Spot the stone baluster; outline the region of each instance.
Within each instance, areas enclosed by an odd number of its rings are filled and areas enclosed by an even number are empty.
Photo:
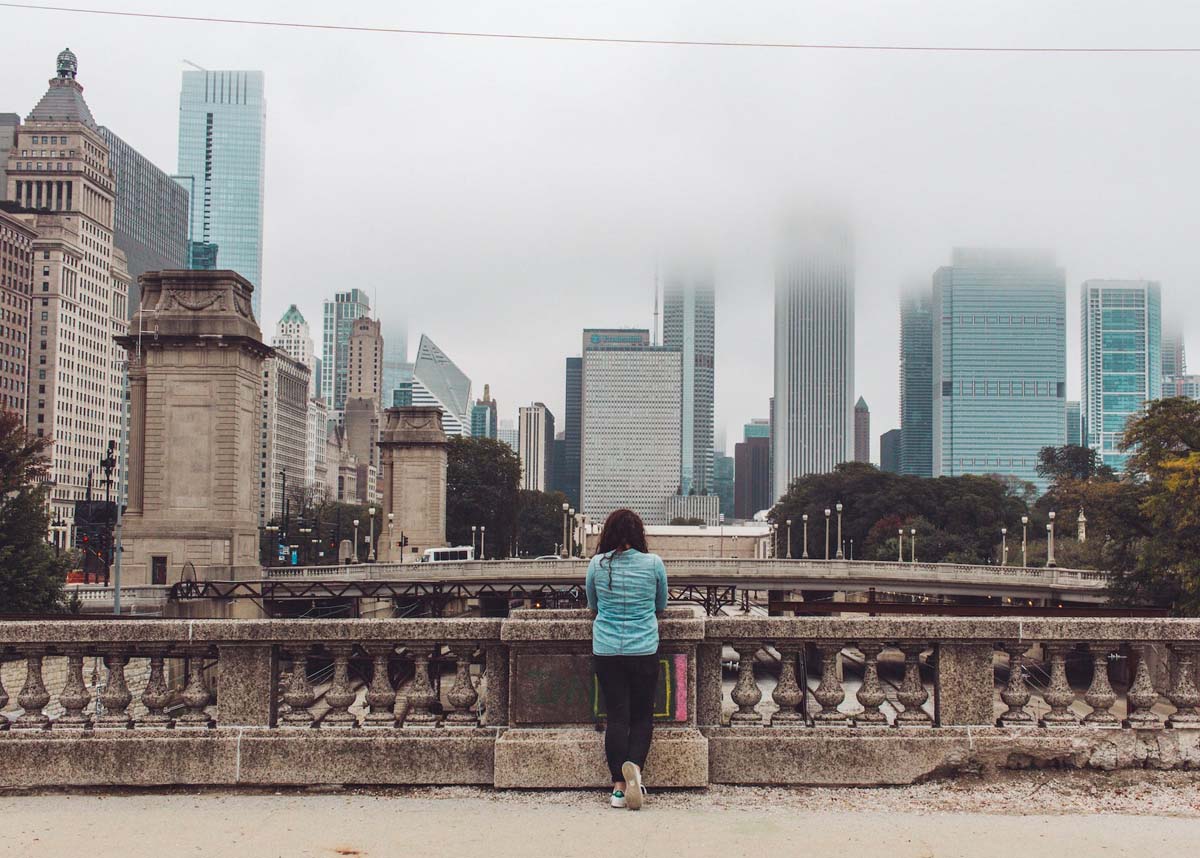
[[[59,701],[66,712],[53,723],[54,729],[86,729],[92,726],[91,718],[84,711],[91,701],[91,695],[84,681],[83,674],[83,653],[77,650],[72,650],[67,652],[67,680],[59,696]]]
[[[1153,712],[1152,708],[1157,701],[1158,695],[1154,688],[1148,663],[1149,645],[1139,645],[1134,647],[1137,657],[1137,663],[1133,682],[1127,693],[1127,699],[1130,710],[1124,726],[1136,729],[1158,729],[1163,727],[1163,720],[1161,716]]]
[[[0,731],[8,730],[9,725],[9,721],[8,717],[2,714],[8,703],[10,698],[4,686],[2,677],[3,657],[3,648],[0,648]]]
[[[41,648],[31,648],[26,651],[26,672],[24,684],[17,696],[17,703],[25,712],[13,723],[13,727],[19,729],[47,729],[50,720],[43,710],[49,703],[51,698],[44,684],[42,673],[42,667],[45,650]]]
[[[369,711],[364,720],[364,727],[388,728],[396,726],[395,706],[397,695],[392,685],[389,673],[389,659],[394,649],[394,645],[385,643],[371,645],[369,652],[372,657],[372,677],[366,695],[366,701],[369,707]]]
[[[998,719],[998,725],[1002,727],[1023,727],[1032,726],[1033,718],[1025,708],[1031,698],[1031,694],[1026,683],[1024,664],[1024,654],[1027,648],[1023,642],[1009,641],[1003,645],[1009,656],[1009,676],[1005,687],[1001,693],[1001,699],[1008,708]]]
[[[772,693],[772,698],[779,708],[771,717],[770,722],[772,726],[789,726],[802,724],[803,717],[798,708],[803,701],[804,691],[798,683],[796,669],[801,647],[800,643],[784,643],[776,645],[781,657],[781,663],[779,679]]]
[[[903,642],[898,645],[905,657],[905,667],[904,676],[897,697],[905,709],[897,716],[896,725],[903,727],[932,727],[932,719],[922,708],[929,695],[922,682],[920,671],[920,655],[927,648],[923,642]]]
[[[447,700],[453,710],[446,717],[446,726],[473,727],[478,725],[478,718],[473,709],[479,699],[471,675],[471,665],[476,646],[476,642],[462,641],[453,643],[450,647],[456,659],[455,679],[447,695]]]
[[[171,701],[171,692],[165,680],[164,669],[165,655],[161,652],[155,652],[149,657],[150,673],[147,684],[141,696],[141,702],[149,712],[135,723],[135,727],[148,729],[167,728],[173,724],[172,720],[164,711]]]
[[[408,708],[404,718],[404,726],[423,727],[438,727],[440,716],[432,709],[437,702],[437,696],[430,679],[429,668],[430,658],[428,645],[416,644],[407,647],[411,654],[414,662],[414,676],[405,696],[408,702]]]
[[[206,709],[213,701],[213,697],[205,682],[203,674],[203,660],[207,653],[203,647],[193,647],[188,650],[188,672],[185,687],[180,699],[187,708],[187,712],[177,719],[176,728],[205,729],[215,726]]]
[[[857,693],[857,701],[862,706],[864,711],[854,716],[855,725],[862,727],[887,727],[887,718],[880,708],[886,700],[886,693],[879,679],[878,668],[878,658],[883,649],[882,643],[859,643],[859,648],[864,657],[864,670],[862,684]]]
[[[825,642],[818,644],[822,667],[821,681],[812,694],[822,708],[813,715],[814,726],[825,727],[849,726],[849,719],[845,714],[839,711],[838,706],[845,700],[845,693],[838,675],[838,661],[842,648],[842,644]]]
[[[1040,718],[1039,725],[1044,728],[1073,727],[1078,725],[1078,720],[1069,708],[1075,699],[1075,695],[1069,683],[1065,669],[1066,646],[1060,643],[1046,644],[1046,654],[1050,664],[1050,674],[1047,686],[1043,694],[1043,700],[1052,708]]]
[[[349,712],[349,708],[355,701],[356,695],[350,684],[348,666],[353,647],[352,643],[335,643],[327,646],[333,656],[333,673],[330,687],[326,692],[324,698],[331,710],[321,719],[320,726],[330,728],[353,728],[357,726],[357,719]]]
[[[1090,644],[1089,649],[1093,665],[1093,674],[1091,683],[1085,693],[1084,700],[1094,710],[1084,717],[1083,723],[1089,726],[1105,728],[1120,728],[1120,721],[1111,711],[1118,698],[1111,685],[1108,674],[1108,660],[1109,650],[1107,644]]]
[[[1173,644],[1171,648],[1175,663],[1174,676],[1167,696],[1176,707],[1176,711],[1168,719],[1168,726],[1178,729],[1200,729],[1200,692],[1197,688],[1194,681],[1197,647],[1193,644]]]
[[[315,722],[309,710],[315,703],[315,693],[308,676],[308,644],[295,644],[287,647],[292,663],[289,684],[282,698],[290,710],[283,716],[282,726],[292,728],[311,728]]]
[[[125,666],[129,659],[128,653],[120,649],[114,649],[104,656],[103,661],[107,670],[107,677],[103,689],[98,696],[104,712],[96,721],[96,727],[106,729],[129,729],[132,725],[132,720],[127,710],[133,699],[128,687],[125,675]]]
[[[738,677],[732,693],[732,699],[739,709],[731,715],[731,724],[739,726],[754,726],[762,724],[761,717],[755,708],[762,699],[762,694],[755,679],[754,670],[755,657],[761,646],[758,642],[739,642],[733,646],[739,657]]]

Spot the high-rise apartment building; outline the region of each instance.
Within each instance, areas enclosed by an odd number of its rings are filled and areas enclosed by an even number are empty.
[[[393,400],[393,392],[404,379],[406,370],[411,372],[411,365],[408,361],[408,333],[406,320],[393,318],[382,322],[382,334],[384,342],[383,367],[383,384],[381,402],[382,408],[390,407]]]
[[[1185,344],[1182,326],[1177,318],[1172,317],[1163,319],[1162,352],[1162,377],[1167,378],[1187,375]]]
[[[595,521],[602,521],[615,509],[625,507],[637,512],[649,524],[664,524],[666,499],[679,491],[681,467],[682,372],[681,351],[649,346],[648,331],[624,332],[608,338],[601,332],[586,331],[583,358],[582,465],[581,501],[583,512]],[[595,348],[586,347],[594,339]]]
[[[476,401],[471,411],[471,437],[495,439],[497,435],[497,406],[496,401],[490,397],[490,385],[485,384],[482,399]]]
[[[1039,452],[1043,447],[1064,445],[1066,434],[1065,280],[1051,253],[1010,250],[957,249],[953,252],[953,265],[938,270],[934,277],[934,477],[992,473],[1015,476],[1045,489],[1048,483],[1036,473]]]
[[[881,463],[880,468],[882,472],[898,474],[901,472],[902,430],[898,429],[892,429],[880,436]]]
[[[114,177],[116,192],[114,215],[114,243],[125,253],[132,282],[129,300],[131,320],[140,303],[139,277],[148,271],[188,268],[188,221],[189,203],[187,190],[111,130],[101,126],[100,131],[109,148],[109,165]]]
[[[555,435],[553,415],[543,402],[519,407],[519,454],[521,465],[521,487],[526,490],[545,492],[549,490],[554,471],[553,450]]]
[[[1067,421],[1066,434],[1066,444],[1073,446],[1082,446],[1081,402],[1076,400],[1068,400],[1066,404],[1066,417]]]
[[[181,184],[190,191],[189,240],[217,258],[190,266],[235,270],[254,285],[253,310],[256,319],[261,318],[262,264],[266,107],[262,71],[226,71],[183,71],[179,121],[178,172]]]
[[[0,113],[0,201],[7,199],[7,166],[10,153],[16,141],[20,120],[19,115],[14,113]]]
[[[854,320],[854,266],[851,230],[843,223],[812,217],[792,225],[776,268],[773,445],[774,494],[781,497],[798,476],[829,472],[853,456]]]
[[[127,332],[129,278],[123,252],[113,244],[114,190],[107,145],[84,99],[75,55],[66,49],[57,58],[57,76],[50,81],[49,88],[21,126],[7,165],[8,199],[17,205],[9,210],[37,235],[33,243],[33,296],[29,325],[28,428],[32,434],[54,438],[50,457],[51,515],[67,522],[69,530],[74,516],[74,501],[85,499],[89,478],[106,454],[109,443],[119,441],[125,411],[122,379],[125,351],[113,339]]]
[[[1175,376],[1164,383],[1163,396],[1168,397],[1184,397],[1200,400],[1200,375],[1192,374]]]
[[[30,317],[32,300],[34,263],[33,250],[36,233],[18,217],[6,212],[0,202],[0,410],[14,412],[23,418],[27,415],[29,392]]]
[[[715,297],[711,273],[696,274],[678,271],[666,278],[663,296],[663,346],[681,352],[682,380],[681,489],[684,494],[706,494],[712,490],[714,435]]]
[[[348,350],[347,387],[343,418],[347,444],[351,454],[356,460],[358,469],[357,480],[358,498],[361,503],[373,503],[378,500],[376,479],[380,469],[378,444],[381,421],[380,399],[382,386],[384,345],[379,321],[361,316],[353,321]]]
[[[262,525],[274,521],[282,522],[286,510],[294,523],[302,506],[309,471],[308,462],[309,427],[308,395],[311,369],[279,351],[263,362],[263,375],[261,435],[260,516]]]
[[[310,386],[309,397],[318,396],[318,384],[314,343],[309,325],[294,303],[293,303],[278,321],[271,343],[272,347],[283,352],[296,361],[305,365],[310,371]]]
[[[583,361],[582,357],[567,357],[565,364],[565,392],[563,456],[559,464],[560,478],[560,488],[574,507],[580,508],[582,429],[582,373]]]
[[[336,293],[333,300],[325,300],[323,310],[322,374],[320,391],[331,412],[331,417],[340,421],[346,398],[349,361],[350,338],[355,321],[370,314],[369,298],[363,290],[355,288],[348,291]]]
[[[933,421],[934,417],[933,380],[934,376],[932,294],[928,288],[909,290],[902,295],[900,306],[900,388],[901,403],[900,473],[928,478],[933,475]]]
[[[734,465],[735,480],[733,517],[740,520],[752,520],[755,514],[772,506],[770,478],[770,443],[768,437],[758,434],[747,434],[742,442],[735,444]]]
[[[1082,444],[1098,452],[1104,464],[1122,471],[1129,456],[1120,450],[1120,443],[1128,420],[1141,411],[1148,402],[1161,398],[1163,381],[1161,287],[1156,281],[1090,280],[1083,283],[1081,291],[1082,397],[1080,405]]]
[[[854,462],[870,462],[870,410],[864,398],[860,395],[854,407]]]

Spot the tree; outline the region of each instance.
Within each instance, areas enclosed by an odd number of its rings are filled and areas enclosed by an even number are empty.
[[[1036,473],[1053,484],[1066,480],[1084,481],[1094,479],[1113,480],[1117,478],[1114,470],[1103,463],[1098,452],[1090,448],[1076,445],[1067,445],[1059,447],[1048,446],[1040,450]]]
[[[519,494],[517,521],[517,542],[521,556],[549,555],[560,551],[563,538],[563,503],[569,501],[562,492],[544,492],[521,490]]]
[[[669,524],[672,526],[703,526],[705,523],[704,519],[696,517],[685,517],[679,516],[672,519]]]
[[[48,472],[48,461],[45,456],[51,440],[27,434],[21,416],[10,412],[0,412],[0,613],[38,613],[62,610],[63,592],[71,556],[65,552],[57,554],[46,540],[49,524],[46,490],[41,484]]]
[[[521,473],[519,460],[514,452],[504,443],[491,438],[450,438],[448,449],[446,517],[448,541],[453,545],[469,545],[472,538],[471,526],[485,527],[484,553],[489,559],[508,556],[514,540],[518,509],[518,491]]]

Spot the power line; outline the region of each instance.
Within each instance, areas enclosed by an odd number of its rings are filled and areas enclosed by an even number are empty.
[[[19,9],[191,23],[234,25],[309,30],[440,37],[649,46],[733,48],[845,51],[959,53],[1096,54],[1183,54],[1200,53],[1200,47],[1167,47],[961,46],[831,43],[757,42],[748,41],[635,38],[417,29],[380,26],[330,24],[279,20],[244,19],[40,5],[24,3],[0,2],[0,7]]]

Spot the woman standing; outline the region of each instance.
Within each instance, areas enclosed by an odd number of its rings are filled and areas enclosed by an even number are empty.
[[[667,605],[667,577],[662,558],[648,551],[642,519],[629,509],[618,509],[608,516],[587,572],[586,589],[589,608],[595,613],[593,628],[594,665],[606,708],[605,754],[613,782],[611,807],[638,810],[643,801],[642,769],[651,744],[653,703],[658,680],[658,619]]]

